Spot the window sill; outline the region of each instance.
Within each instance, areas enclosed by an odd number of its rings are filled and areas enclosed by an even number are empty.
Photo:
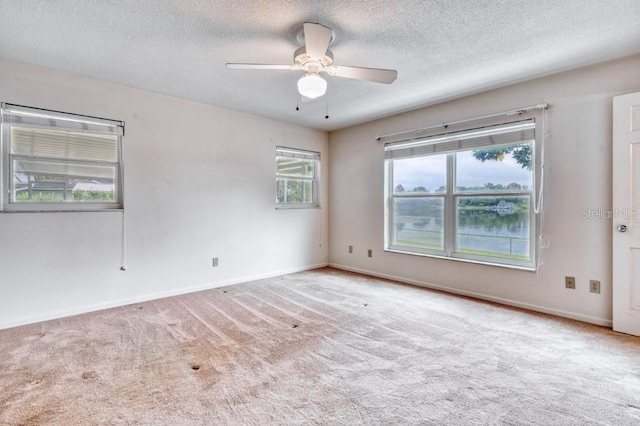
[[[90,213],[116,212],[124,212],[124,208],[100,209],[94,209],[35,209],[16,209],[0,210],[0,214],[29,213],[76,213],[80,212],[85,213],[85,212]]]
[[[321,209],[321,207],[316,205],[303,205],[299,206],[293,205],[289,205],[287,206],[276,206],[275,209],[278,210],[312,210],[317,209],[317,210]]]

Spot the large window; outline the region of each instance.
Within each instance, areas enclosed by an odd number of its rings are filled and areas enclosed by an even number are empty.
[[[2,104],[2,175],[2,206],[7,211],[88,210],[116,209],[122,207],[121,140],[124,125],[120,122],[6,104]]]
[[[318,182],[320,154],[316,152],[290,148],[280,147],[276,147],[276,204],[278,208],[309,208],[318,206]]]
[[[535,146],[535,120],[528,120],[430,137],[418,140],[385,144],[387,182],[386,231],[386,246],[387,250],[444,257],[533,269],[535,262]]]

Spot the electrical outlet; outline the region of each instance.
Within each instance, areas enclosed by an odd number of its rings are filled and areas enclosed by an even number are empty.
[[[565,276],[565,287],[568,289],[575,289],[575,277]]]
[[[589,288],[591,293],[600,293],[600,281],[596,280],[590,280]]]
[[[369,257],[371,258],[373,253],[372,250],[373,249],[368,249],[368,257]]]
[[[214,267],[218,267],[219,265],[218,257],[213,257],[212,260],[212,266]]]
[[[353,252],[353,247],[354,246],[350,245],[348,247],[348,253],[352,254]]]

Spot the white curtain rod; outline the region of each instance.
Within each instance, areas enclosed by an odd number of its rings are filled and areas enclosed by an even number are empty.
[[[535,110],[541,110],[548,109],[549,105],[546,103],[520,108],[502,112],[455,121],[447,123],[443,123],[426,127],[388,134],[380,135],[375,139],[378,141],[387,138],[399,136],[407,134],[417,133],[436,128],[443,127],[446,129],[449,125],[463,124],[464,123],[486,119],[502,116],[519,115]]]

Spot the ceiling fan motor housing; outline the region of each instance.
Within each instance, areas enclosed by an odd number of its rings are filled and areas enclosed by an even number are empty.
[[[294,54],[294,61],[295,65],[301,69],[304,69],[308,71],[317,72],[323,68],[328,67],[332,65],[334,60],[332,52],[328,49],[320,61],[314,60],[306,53],[306,49],[304,46],[297,49]]]

